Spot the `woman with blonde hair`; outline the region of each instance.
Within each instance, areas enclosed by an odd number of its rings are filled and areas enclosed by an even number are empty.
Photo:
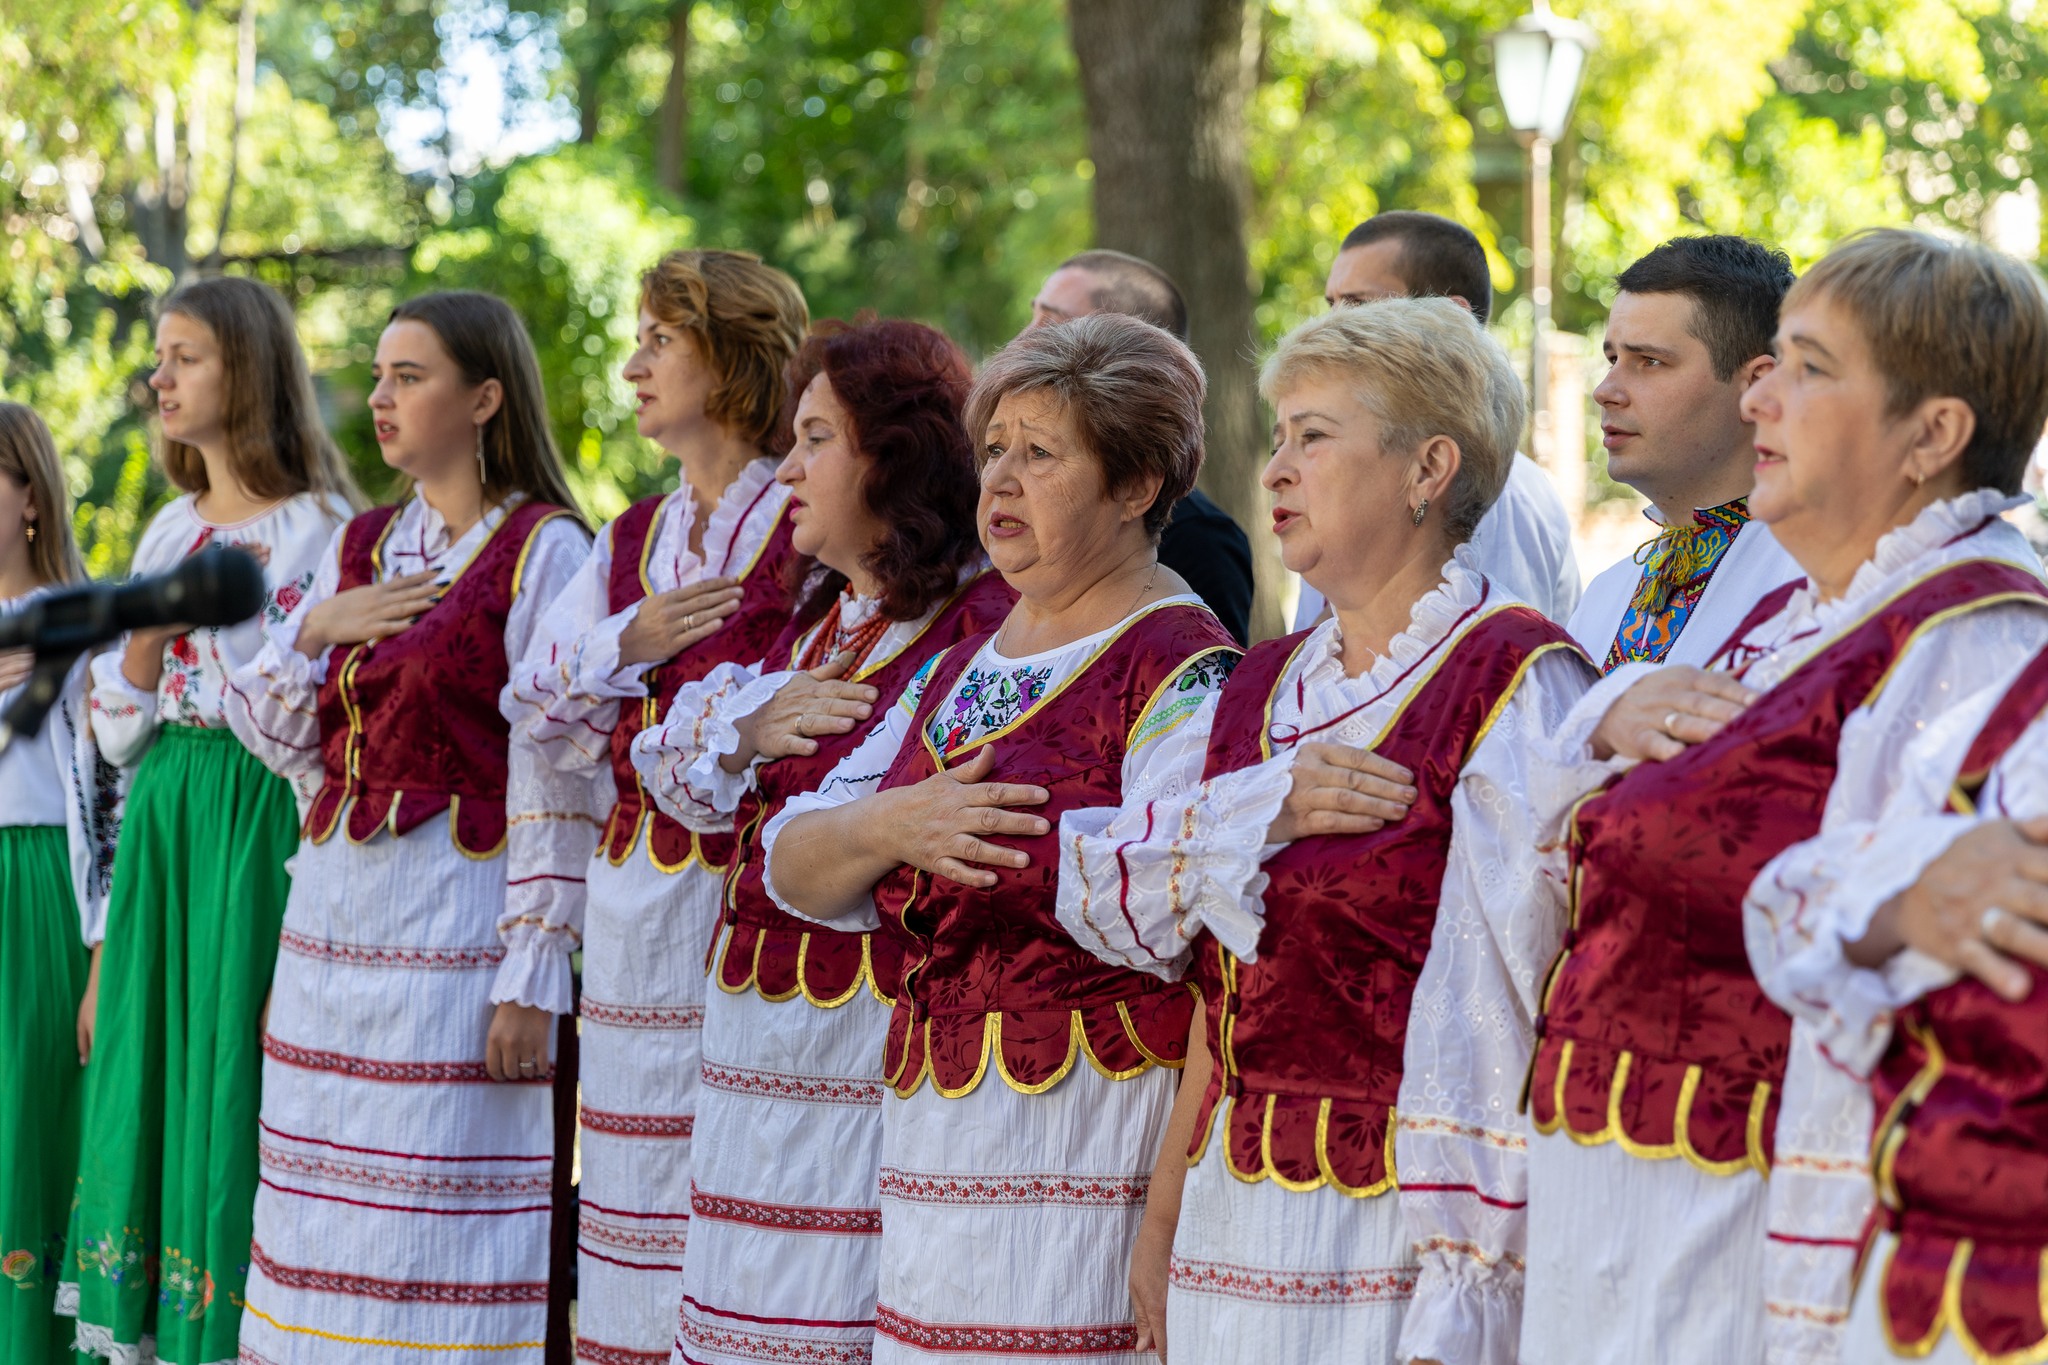
[[[363,1362],[382,1352],[476,1352],[494,1360],[538,1362],[545,1328],[552,1135],[548,1064],[554,1015],[531,991],[535,889],[579,866],[552,859],[551,829],[587,814],[587,782],[514,757],[498,697],[545,607],[581,565],[590,544],[562,475],[533,347],[519,318],[500,298],[467,291],[428,294],[400,304],[378,342],[369,403],[383,460],[412,484],[401,503],[369,511],[336,532],[306,597],[231,681],[230,723],[251,750],[279,775],[319,786],[298,850],[266,1032],[258,1193],[240,1359]]]
[[[82,1054],[77,1029],[90,953],[100,943],[116,821],[116,774],[99,760],[86,712],[85,662],[73,663],[38,735],[17,735],[0,750],[0,884],[7,888],[6,912],[0,915],[0,1016],[11,1020],[11,1038],[0,1071],[0,1275],[14,1291],[0,1295],[0,1357],[24,1365],[70,1361],[71,1326],[51,1311],[63,1263],[64,1228],[74,1189]],[[85,578],[73,538],[63,473],[49,429],[30,408],[0,402],[0,611],[13,611],[41,592]],[[37,662],[25,651],[0,654],[0,709],[18,699]]]
[[[89,1048],[80,1178],[58,1311],[76,1314],[78,1349],[124,1361],[150,1349],[172,1365],[201,1365],[234,1357],[256,1185],[260,1019],[273,970],[299,813],[291,786],[264,769],[227,728],[228,676],[262,646],[262,622],[280,620],[302,599],[333,529],[350,515],[357,496],[337,449],[321,429],[310,379],[284,298],[257,282],[225,276],[176,290],[160,308],[151,387],[158,397],[162,467],[183,494],[155,515],[136,550],[134,569],[154,574],[209,546],[238,545],[263,560],[268,591],[260,618],[228,628],[138,630],[92,663],[92,728],[109,762],[134,771],[114,871],[102,956],[95,961],[81,1028]]]
[[[583,947],[578,1358],[600,1362],[665,1357],[672,1344],[690,1199],[690,1153],[704,1012],[705,966],[731,834],[695,834],[656,808],[631,763],[632,739],[658,723],[679,689],[722,663],[755,663],[789,617],[788,582],[798,560],[775,467],[787,436],[782,371],[802,340],[809,313],[793,280],[745,252],[685,250],[669,253],[643,276],[637,346],[622,374],[635,388],[637,430],[680,461],[681,487],[635,504],[599,532],[589,558],[544,616],[501,702],[519,745],[535,745],[540,760],[596,784],[601,827],[594,855],[589,825],[553,824],[563,859],[579,850],[583,870],[549,880],[512,949],[526,963],[522,998],[558,1014],[571,1010],[570,952]]]
[[[1505,353],[1463,309],[1446,299],[1390,299],[1332,312],[1290,332],[1265,364],[1262,387],[1276,409],[1276,447],[1263,475],[1284,560],[1333,604],[1332,620],[1252,649],[1226,686],[1163,747],[1159,782],[1120,809],[1070,810],[1062,820],[1060,920],[1078,943],[1118,966],[1199,984],[1204,1002],[1172,1121],[1158,1155],[1130,1279],[1144,1347],[1203,1362],[1435,1360],[1466,1365],[1514,1365],[1520,1324],[1523,1234],[1514,1093],[1532,1048],[1537,972],[1556,936],[1562,905],[1535,877],[1538,857],[1525,802],[1537,761],[1532,741],[1557,723],[1598,674],[1562,629],[1477,570],[1469,539],[1505,486],[1523,416],[1522,390]]]

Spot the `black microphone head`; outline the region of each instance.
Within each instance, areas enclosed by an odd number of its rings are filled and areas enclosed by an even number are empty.
[[[256,615],[263,607],[266,591],[262,567],[253,555],[239,548],[230,546],[207,549],[190,557],[163,579],[161,600],[168,620],[196,627],[225,627],[238,624]]]

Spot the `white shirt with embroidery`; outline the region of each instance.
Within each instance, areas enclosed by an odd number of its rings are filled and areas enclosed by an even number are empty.
[[[492,1002],[511,1001],[567,1014],[571,1000],[569,955],[579,944],[583,869],[596,840],[597,820],[587,777],[560,772],[514,743],[508,755],[506,863],[507,891],[497,930],[507,950],[491,994]],[[310,659],[295,648],[305,614],[338,592],[344,528],[335,531],[303,597],[286,617],[267,628],[261,649],[230,677],[226,720],[243,743],[271,770],[289,778],[303,791],[317,793],[323,774],[317,701],[328,667],[328,655]],[[451,583],[517,506],[517,498],[490,510],[460,537],[451,537],[444,519],[422,499],[414,496],[394,516],[380,553],[380,581],[428,571]],[[588,557],[589,536],[573,519],[563,517],[544,523],[535,533],[520,573],[520,590],[507,617],[504,646],[509,666],[524,656],[542,612]]]
[[[92,733],[87,700],[88,662],[81,657],[69,670],[57,704],[50,708],[37,735],[16,735],[0,752],[0,827],[62,827],[66,832],[70,884],[77,907],[82,941],[90,948],[103,940],[107,897],[119,825],[122,774],[101,758]],[[0,692],[0,712],[19,699],[27,682]],[[0,613],[12,613],[46,590],[0,603]]]
[[[1533,741],[1558,725],[1598,673],[1574,650],[1541,654],[1465,764],[1451,796],[1452,834],[1437,919],[1410,1011],[1398,1108],[1400,1183],[1429,1189],[1357,1204],[1358,1216],[1403,1219],[1423,1267],[1402,1331],[1400,1357],[1513,1365],[1518,1341],[1526,1244],[1526,1143],[1516,1101],[1531,1053],[1540,979],[1561,943],[1565,907],[1560,883],[1542,875],[1527,793],[1540,759]],[[1177,980],[1188,964],[1191,942],[1204,927],[1241,960],[1255,962],[1265,922],[1263,861],[1284,847],[1264,839],[1292,786],[1293,744],[1258,765],[1202,780],[1217,707],[1213,698],[1159,746],[1143,790],[1130,791],[1121,809],[1077,809],[1062,816],[1058,916],[1077,942],[1108,962]],[[1414,603],[1408,627],[1364,673],[1345,676],[1339,623],[1325,620],[1304,642],[1274,691],[1271,730],[1368,749],[1428,677],[1429,667],[1489,609],[1519,600],[1482,577],[1470,548],[1460,547],[1437,586]],[[1276,1193],[1275,1217],[1304,1195]]]
[[[942,754],[1013,724],[1078,673],[1134,618],[1169,603],[1204,606],[1193,594],[1181,594],[1140,610],[1110,627],[1050,650],[1015,659],[1001,654],[993,637],[978,650],[945,702],[934,709],[926,730]],[[772,877],[774,843],[788,821],[805,812],[835,808],[874,793],[912,733],[916,713],[938,657],[935,653],[900,697],[874,724],[865,739],[834,768],[817,790],[793,797],[762,830],[764,884],[774,902],[790,913],[802,915],[776,892]],[[1136,724],[1120,769],[1125,794],[1152,791],[1154,764],[1164,742],[1195,715],[1206,698],[1222,688],[1237,651],[1220,647],[1191,660],[1170,686],[1163,688]],[[831,922],[844,930],[872,930],[880,924],[870,898],[858,910]]]
[[[131,569],[137,576],[166,572],[200,549],[224,545],[240,546],[268,559],[262,571],[267,590],[262,610],[251,620],[232,627],[206,627],[176,637],[164,647],[163,670],[153,694],[128,684],[121,667],[127,636],[92,661],[91,722],[102,754],[115,765],[131,769],[148,749],[160,724],[190,724],[216,728],[226,727],[227,677],[262,648],[264,625],[280,623],[302,600],[334,531],[354,514],[342,499],[306,493],[287,498],[246,521],[229,525],[208,522],[197,513],[191,493],[178,497],[155,515],[138,544]],[[313,793],[300,790],[302,808]]]
[[[1872,1201],[1867,1149],[1873,1119],[1869,1090],[1857,1077],[1825,1060],[1814,1023],[1795,1015],[1768,1190],[1768,1241],[1763,1247],[1730,1249],[1763,1276],[1767,1303],[1767,1346],[1769,1365],[1830,1365],[1839,1355],[1858,1240]],[[1995,688],[2048,641],[2048,610],[2036,603],[2002,603],[1932,622],[1900,657],[1876,697],[1848,714],[1840,731],[1836,772],[1824,810],[1822,833],[1875,817],[1912,771],[1907,749],[1925,730],[1956,708]],[[1776,614],[1749,632],[1738,655],[1746,686],[1768,690],[1864,619],[1883,601],[1952,563],[1981,557],[2008,563],[2039,577],[2042,563],[2023,536],[1999,515],[2022,500],[1984,489],[1927,506],[1912,522],[1883,536],[1840,597],[1824,601],[1809,581]],[[1631,761],[1593,762],[1589,742],[1609,706],[1656,664],[1624,664],[1590,690],[1561,728],[1551,753],[1552,786],[1539,798],[1542,836],[1560,875],[1565,855],[1561,838],[1572,803]],[[1772,934],[1758,925],[1791,904],[1772,889],[1790,853],[1765,867],[1745,909],[1745,934],[1753,955]],[[1758,960],[1759,979],[1769,986],[1774,968],[1767,957]]]

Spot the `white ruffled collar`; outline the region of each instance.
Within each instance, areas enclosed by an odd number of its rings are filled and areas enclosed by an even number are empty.
[[[423,564],[437,565],[454,556],[465,561],[485,537],[489,536],[526,497],[523,493],[514,492],[499,503],[485,509],[477,521],[459,538],[453,538],[444,516],[416,491],[401,511],[399,523],[394,529],[394,546],[408,555],[418,557]]]
[[[1858,567],[1843,595],[1831,601],[1820,601],[1810,579],[1796,591],[1788,606],[1788,618],[1808,616],[1823,623],[1858,612],[1871,598],[1890,589],[1899,579],[1936,561],[1941,550],[2009,510],[2029,501],[2025,497],[2008,495],[1992,488],[1980,488],[1956,497],[1935,502],[1919,512],[1914,519],[1880,537],[1869,560]]]
[[[1480,604],[1486,592],[1487,581],[1476,566],[1469,543],[1457,546],[1451,559],[1444,564],[1438,585],[1414,601],[1407,628],[1390,640],[1387,649],[1357,679],[1347,677],[1342,669],[1342,632],[1334,613],[1315,629],[1305,646],[1307,657],[1303,675],[1309,683],[1339,682],[1384,691],[1420,660],[1443,643],[1454,628]]]
[[[762,501],[760,494],[773,482],[777,462],[765,456],[749,462],[724,489],[706,524],[701,557],[689,548],[689,535],[698,514],[694,490],[686,479],[668,497],[660,514],[653,561],[666,567],[671,578],[670,588],[698,575],[693,571],[701,564],[714,568],[727,562],[750,511]],[[736,573],[745,565],[733,563],[729,571]]]

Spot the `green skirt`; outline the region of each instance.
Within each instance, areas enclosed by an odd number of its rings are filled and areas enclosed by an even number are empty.
[[[71,878],[66,830],[60,826],[0,827],[0,1018],[9,1020],[8,1041],[0,1050],[0,1360],[27,1365],[71,1361],[72,1326],[51,1311],[62,1269],[65,1222],[72,1197],[78,1149],[78,1113],[81,1088],[75,1024],[88,970]]]
[[[172,725],[161,730],[133,777],[113,872],[93,1050],[86,1072],[78,1192],[69,1223],[67,1281],[76,1281],[77,1345],[99,1356],[125,1355],[153,1337],[157,1357],[170,1365],[206,1365],[235,1359],[251,1242],[261,1067],[259,1017],[270,986],[289,886],[284,864],[297,845],[297,809],[289,784],[270,773],[226,730]]]

